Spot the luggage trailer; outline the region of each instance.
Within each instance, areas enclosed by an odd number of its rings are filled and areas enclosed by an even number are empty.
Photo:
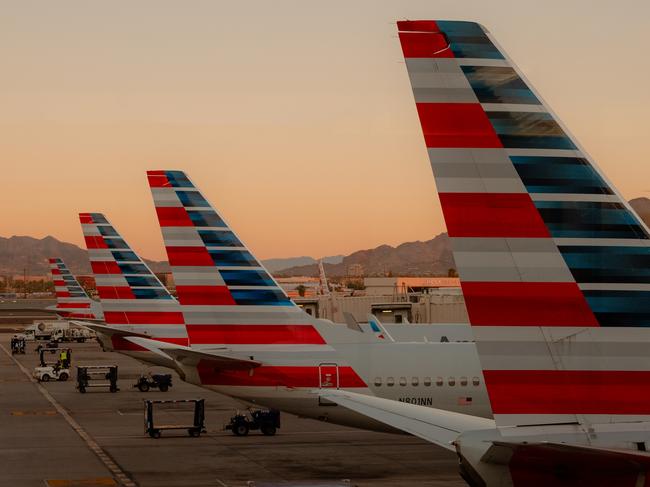
[[[180,400],[144,400],[144,433],[153,438],[160,438],[162,430],[186,430],[191,437],[199,437],[201,433],[206,433],[205,424],[205,399],[182,399]],[[164,424],[156,425],[154,421],[154,404],[181,404],[184,403],[194,403],[193,420],[192,424]]]
[[[114,393],[119,390],[117,386],[118,370],[118,365],[97,365],[95,366],[77,366],[77,388],[81,393],[85,393],[88,388],[103,387],[108,387],[110,392]]]

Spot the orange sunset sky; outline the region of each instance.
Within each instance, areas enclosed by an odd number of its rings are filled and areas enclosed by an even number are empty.
[[[648,58],[650,1],[618,1],[404,1],[162,1],[112,2],[3,0],[0,18],[0,153],[3,167],[0,236],[23,235],[54,237],[82,245],[78,211],[104,211],[127,240],[147,258],[166,258],[145,176],[146,169],[185,169],[259,258],[348,253],[358,249],[430,238],[445,230],[393,21],[401,18],[428,18],[472,20],[484,23],[627,199],[650,194],[648,115],[650,111],[650,62]]]

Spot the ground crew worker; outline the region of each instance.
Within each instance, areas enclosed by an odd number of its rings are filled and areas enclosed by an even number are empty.
[[[65,350],[61,350],[59,358],[59,362],[60,362],[62,367],[64,368],[68,368],[68,357],[67,350],[63,349]]]

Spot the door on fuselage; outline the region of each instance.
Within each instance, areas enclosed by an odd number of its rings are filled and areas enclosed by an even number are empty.
[[[339,374],[338,365],[334,363],[323,363],[319,365],[319,389],[339,389]],[[336,403],[319,397],[319,405],[324,406],[336,406]]]

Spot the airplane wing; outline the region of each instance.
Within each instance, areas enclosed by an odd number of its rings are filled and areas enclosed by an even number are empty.
[[[456,451],[453,443],[463,431],[496,428],[493,420],[421,406],[340,390],[318,390],[318,394],[323,398],[400,430],[413,435],[449,450]]]
[[[150,335],[143,334],[123,329],[120,329],[113,327],[85,321],[81,321],[73,320],[71,323],[90,329],[98,333],[109,336],[117,335],[123,337],[133,336],[136,337],[151,338]]]
[[[184,346],[171,344],[136,336],[127,336],[125,339],[135,344],[145,348],[155,353],[163,354],[181,364],[188,366],[196,366],[200,362],[206,362],[215,368],[233,370],[247,370],[256,368],[262,365],[261,362],[253,360],[236,357],[214,351],[199,351]]]

